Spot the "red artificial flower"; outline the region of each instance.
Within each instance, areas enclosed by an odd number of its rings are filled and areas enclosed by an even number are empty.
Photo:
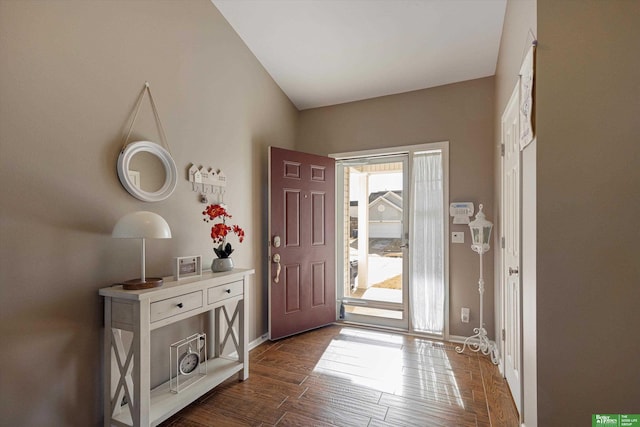
[[[238,225],[234,225],[232,231],[238,236],[240,244],[241,243],[242,243],[244,239],[245,234],[244,230],[239,227]]]
[[[227,213],[225,209],[225,208],[218,204],[214,204],[216,205],[209,205],[203,213],[203,215],[204,215],[208,216],[210,220],[213,220],[219,217],[223,218],[223,220],[227,218],[231,218],[232,216]]]
[[[226,243],[226,238],[230,231],[237,235],[240,243],[244,241],[245,234],[244,230],[237,225],[230,226],[226,225],[226,220],[233,217],[228,213],[224,207],[218,204],[214,204],[206,207],[202,213],[205,217],[203,221],[208,222],[217,220],[222,222],[215,223],[211,228],[211,237],[214,243]]]
[[[213,225],[211,229],[211,237],[215,243],[219,243],[225,240],[226,237],[229,231],[231,231],[231,228],[223,223],[220,223]]]

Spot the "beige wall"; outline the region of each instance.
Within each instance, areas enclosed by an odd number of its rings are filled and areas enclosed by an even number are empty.
[[[638,82],[640,63],[640,2],[629,0],[601,1],[595,0],[573,1],[537,0],[539,47],[537,61],[537,116],[538,120],[537,163],[537,337],[539,426],[552,426],[587,423],[593,413],[639,413],[640,343],[638,328],[640,324],[640,252],[638,219],[640,215],[640,86]]]
[[[536,320],[536,263],[535,259],[536,223],[536,198],[535,183],[536,175],[535,152],[536,142],[532,142],[522,153],[521,162],[522,190],[522,263],[520,267],[522,284],[522,368],[521,377],[523,382],[521,409],[522,420],[527,427],[537,426]],[[522,61],[537,32],[536,11],[536,0],[510,0],[507,4],[499,54],[496,71],[495,150],[495,211],[500,213],[501,183],[501,160],[499,147],[501,142],[501,118],[504,110],[517,82]],[[496,279],[496,331],[502,329],[500,307],[501,291],[500,293],[501,268],[500,251],[495,251]],[[499,241],[500,233],[495,233],[495,244]],[[497,224],[501,220],[498,213]]]
[[[208,231],[201,218],[202,207],[185,176],[190,162],[223,169],[229,177],[226,200],[238,223],[246,229],[247,239],[234,253],[237,266],[256,267],[250,304],[252,340],[265,332],[264,293],[260,286],[267,144],[293,148],[298,112],[208,0],[88,2],[84,1],[0,1],[0,267],[0,327],[2,343],[0,385],[0,424],[18,426],[96,426],[101,412],[101,348],[102,302],[96,291],[115,282],[139,276],[139,245],[133,241],[112,239],[109,234],[120,215],[137,210],[151,210],[163,216],[172,227],[173,239],[147,242],[147,275],[170,275],[173,256],[202,254],[206,265],[214,257]],[[133,198],[120,186],[116,173],[116,160],[132,110],[145,81],[149,80],[180,176],[174,196],[161,203],[144,203]],[[159,141],[146,100],[134,136]],[[165,356],[171,336],[155,334],[151,343],[159,359]],[[180,337],[189,331],[183,327],[172,334]]]
[[[327,107],[302,111],[300,115],[297,149],[318,154],[326,154],[450,140],[450,201],[473,201],[477,205],[481,202],[485,204],[487,217],[493,219],[493,140],[494,79],[490,77],[435,88]],[[478,273],[478,256],[470,248],[469,244],[450,244],[450,334],[462,336],[471,335],[479,320],[479,296],[477,291]],[[488,330],[493,336],[493,271],[489,260],[485,259],[485,321]],[[471,321],[468,325],[460,322],[460,307],[469,307],[471,311]],[[470,242],[469,226],[451,225],[449,231],[464,231],[466,235],[465,242]]]

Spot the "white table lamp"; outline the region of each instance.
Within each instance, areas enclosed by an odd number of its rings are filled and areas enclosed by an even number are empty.
[[[125,290],[133,290],[146,289],[161,286],[163,282],[161,278],[146,278],[145,273],[145,240],[150,238],[155,239],[162,239],[171,238],[171,231],[169,225],[160,215],[146,211],[138,211],[127,214],[120,218],[114,227],[112,234],[113,238],[136,238],[142,240],[141,263],[141,277],[137,279],[128,280],[122,283]]]

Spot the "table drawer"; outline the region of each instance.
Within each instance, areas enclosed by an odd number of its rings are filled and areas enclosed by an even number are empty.
[[[203,307],[203,291],[197,291],[175,297],[151,303],[150,308],[150,322],[158,321],[190,311]]]
[[[208,304],[214,304],[225,299],[240,295],[242,295],[243,291],[243,281],[236,281],[229,283],[225,284],[214,287],[208,289]]]

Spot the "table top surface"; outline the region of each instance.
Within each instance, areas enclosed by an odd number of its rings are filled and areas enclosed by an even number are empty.
[[[169,276],[161,286],[153,288],[137,290],[124,290],[122,284],[115,284],[111,286],[102,288],[98,291],[101,296],[118,298],[132,300],[156,299],[160,297],[168,297],[205,286],[215,286],[237,280],[241,280],[246,276],[256,273],[254,269],[235,268],[231,271],[215,273],[208,271],[199,276],[193,276],[175,281],[173,276]]]

